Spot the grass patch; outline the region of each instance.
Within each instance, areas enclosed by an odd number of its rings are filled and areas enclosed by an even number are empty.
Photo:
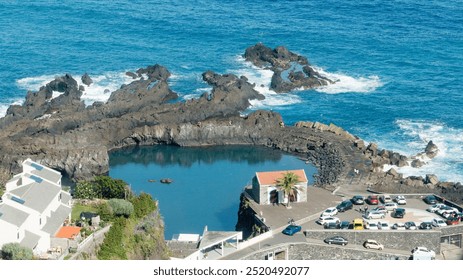
[[[97,213],[98,211],[98,209],[96,207],[89,205],[75,204],[74,206],[73,204],[71,216],[72,221],[76,221],[80,219],[80,214],[83,212],[90,212]]]

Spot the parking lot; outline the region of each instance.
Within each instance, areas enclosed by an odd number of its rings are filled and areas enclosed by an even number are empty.
[[[383,221],[387,221],[392,228],[394,223],[404,223],[409,221],[413,221],[417,227],[423,222],[431,222],[435,218],[443,218],[435,213],[429,212],[425,210],[431,205],[426,204],[422,199],[416,198],[407,198],[407,202],[406,205],[401,205],[397,207],[406,209],[406,213],[404,218],[395,218],[391,216],[391,211],[388,212],[383,219],[370,219],[370,221],[376,222]],[[355,218],[360,218],[364,219],[362,216],[365,210],[365,206],[367,206],[369,211],[379,205],[382,205],[381,201],[378,205],[369,205],[365,203],[364,205],[354,205],[352,209],[344,212],[340,212],[334,216],[338,217],[342,221],[347,221],[352,222]],[[323,229],[324,227],[317,223],[318,217],[304,224],[302,228],[309,229]],[[350,199],[350,197],[346,197],[345,199]],[[333,208],[337,205],[332,205]]]

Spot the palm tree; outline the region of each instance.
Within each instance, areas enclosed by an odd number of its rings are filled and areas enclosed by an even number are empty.
[[[285,196],[288,200],[287,201],[287,208],[290,208],[290,197],[297,193],[298,187],[295,185],[300,182],[299,176],[292,172],[286,172],[282,177],[276,180],[276,185],[284,192]]]

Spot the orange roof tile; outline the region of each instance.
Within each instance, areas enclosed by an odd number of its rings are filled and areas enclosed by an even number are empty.
[[[64,226],[62,227],[61,227],[57,234],[56,233],[55,237],[60,238],[64,238],[73,239],[80,233],[81,227],[71,226]]]
[[[281,171],[261,172],[256,172],[256,176],[260,185],[272,185],[276,184],[277,179],[279,179],[283,177],[285,173],[290,172],[296,174],[301,182],[306,183],[308,182],[305,172],[303,169],[299,169],[301,170],[291,170]]]

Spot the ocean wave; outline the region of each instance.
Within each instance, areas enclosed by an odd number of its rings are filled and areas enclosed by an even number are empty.
[[[406,176],[424,176],[427,174],[434,174],[438,176],[440,180],[444,181],[463,182],[463,129],[452,128],[443,123],[437,122],[423,121],[397,120],[396,124],[399,128],[401,133],[411,140],[406,145],[402,145],[402,152],[410,157],[424,151],[427,143],[432,140],[434,144],[438,147],[439,151],[436,157],[432,159],[424,157],[423,160],[427,164],[420,168],[414,168],[410,166],[402,167],[393,167]],[[390,169],[388,165],[385,169]]]
[[[298,95],[289,93],[285,94],[279,94],[270,89],[271,80],[273,73],[271,70],[258,68],[251,63],[246,61],[242,56],[238,56],[236,59],[240,66],[238,69],[228,70],[230,72],[238,76],[245,76],[250,84],[255,84],[255,90],[265,96],[265,100],[251,100],[250,102],[254,110],[255,109],[262,109],[268,107],[282,106],[286,106],[301,103],[302,99]]]
[[[330,94],[348,93],[352,92],[361,93],[370,93],[375,91],[379,87],[383,85],[379,77],[374,75],[366,77],[359,77],[357,78],[343,74],[339,73],[333,73],[327,72],[321,68],[314,67],[315,70],[324,76],[335,82],[336,83],[314,89],[319,92]]]
[[[375,91],[379,87],[383,86],[383,83],[378,76],[358,77],[357,78],[341,73],[330,73],[319,67],[313,66],[314,69],[324,76],[336,82],[326,86],[314,88],[315,91],[322,93],[330,94],[349,93],[353,92],[358,93],[370,93]],[[265,96],[274,95],[274,91],[270,89],[270,85],[273,74],[272,70],[258,68],[251,63],[246,61],[242,56],[237,56],[235,59],[241,67],[236,70],[231,70],[231,72],[239,75],[243,75],[247,77],[251,83],[255,83],[256,85],[255,89]],[[290,98],[284,98],[283,96],[290,93],[277,95],[284,99],[279,105],[290,105],[298,103],[303,100],[294,95]],[[302,88],[295,91],[302,91],[305,89]],[[278,102],[272,102],[270,103],[278,104]]]
[[[135,80],[128,76],[123,72],[108,72],[97,75],[90,75],[93,81],[93,83],[88,86],[83,84],[80,78],[81,75],[70,74],[77,82],[79,86],[84,86],[84,91],[81,98],[87,106],[93,104],[95,101],[106,102],[110,96],[110,93],[120,88],[123,84],[127,84]],[[17,86],[21,89],[29,91],[38,91],[40,87],[45,85],[56,78],[63,75],[42,75],[42,76],[22,78],[16,81]],[[61,94],[55,92],[52,97],[55,98]]]

